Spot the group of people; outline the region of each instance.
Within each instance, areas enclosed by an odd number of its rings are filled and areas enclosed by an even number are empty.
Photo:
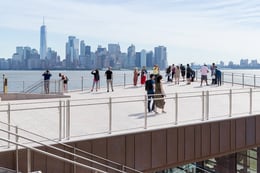
[[[44,79],[44,88],[45,94],[49,94],[50,92],[50,79],[52,75],[49,70],[46,70],[42,75]],[[59,73],[60,81],[62,82],[63,88],[62,86],[63,92],[67,92],[67,88],[68,78],[67,76],[61,73]]]
[[[109,89],[110,87],[112,92],[114,91],[113,86],[113,73],[111,69],[111,67],[107,67],[109,68],[105,71],[106,80],[107,84],[107,91],[108,93],[110,89]],[[93,81],[91,92],[94,90],[95,87],[97,92],[100,87],[100,77],[99,70],[97,69],[94,70],[90,73],[94,76]]]
[[[166,70],[166,74],[167,80],[168,82],[172,82],[175,81],[175,84],[179,84],[180,80],[180,78],[181,76],[184,83],[185,79],[186,78],[188,86],[192,81],[193,83],[195,76],[195,71],[192,69],[191,68],[189,64],[188,63],[185,69],[185,66],[182,64],[178,65],[172,64]]]
[[[212,81],[211,83],[212,85],[216,85],[221,86],[221,78],[222,74],[221,72],[215,64],[216,63],[212,63],[212,65],[210,67],[210,73]],[[206,64],[204,64],[201,68],[200,70],[201,74],[201,82],[200,86],[202,86],[203,82],[204,80],[207,86],[209,85],[207,79],[209,71],[209,70]]]

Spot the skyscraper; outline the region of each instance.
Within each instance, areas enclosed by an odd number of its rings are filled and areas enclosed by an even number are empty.
[[[43,24],[40,29],[40,58],[41,60],[46,59],[47,53],[47,48],[46,33],[46,27],[44,23],[44,17],[43,19]]]
[[[68,38],[68,42],[66,44],[66,67],[69,68],[73,68],[78,67],[79,63],[79,39],[78,39],[74,36],[69,36]]]

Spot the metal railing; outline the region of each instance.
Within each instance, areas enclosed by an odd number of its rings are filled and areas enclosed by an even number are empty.
[[[34,132],[43,136],[47,136],[52,139],[63,140],[67,140],[73,137],[77,137],[107,134],[135,130],[142,130],[156,128],[163,126],[170,126],[188,123],[198,123],[202,121],[214,120],[218,118],[227,118],[244,115],[251,115],[260,113],[259,106],[260,88],[242,88],[238,89],[224,89],[220,90],[172,93],[167,93],[165,98],[166,104],[166,109],[167,113],[164,119],[159,116],[153,117],[147,110],[147,95],[128,95],[119,97],[115,97],[88,99],[70,99],[64,100],[43,102],[11,103],[0,105],[0,114],[4,115],[0,117],[0,121],[6,122],[7,124],[11,124],[11,121],[15,121],[20,127],[25,128],[27,123],[26,119],[33,120],[41,123],[34,129]],[[46,127],[50,129],[46,135]],[[10,132],[10,127],[7,128]]]
[[[71,146],[42,136],[17,127],[1,122],[0,123],[5,125],[9,127],[15,128],[15,132],[11,132],[11,131],[0,128],[1,132],[8,134],[8,139],[0,136],[0,140],[7,142],[9,147],[12,143],[16,151],[16,171],[19,172],[19,161],[18,157],[19,153],[19,149],[26,148],[28,153],[27,156],[27,165],[28,169],[27,172],[31,172],[31,167],[30,150],[52,157],[65,162],[73,164],[73,172],[77,173],[76,172],[76,166],[78,166],[98,172],[109,172],[109,170],[113,170],[114,172],[125,173],[129,171],[138,173],[142,172],[129,167],[115,162],[93,154]],[[73,157],[60,157],[57,153],[55,154],[41,150],[36,146],[43,146],[45,147],[67,155],[71,156]],[[30,135],[34,135],[46,141],[44,142],[40,142],[30,138],[25,135],[20,135],[18,131],[23,131]],[[88,161],[89,165],[78,162],[79,158],[81,160]],[[66,149],[57,148],[59,147],[54,147],[54,144],[59,144]],[[20,142],[21,139],[28,141],[26,142]],[[98,168],[93,167],[95,164]],[[23,147],[18,149],[18,146]],[[68,152],[72,150],[74,152]],[[95,159],[100,161],[95,161]],[[72,158],[74,159],[67,159]],[[9,136],[14,136],[12,137]]]
[[[238,84],[244,86],[260,87],[260,75],[240,73],[234,73],[223,69],[222,76],[222,82],[229,83],[233,85]],[[92,76],[90,72],[85,75],[75,76],[70,79],[68,83],[68,91],[81,91],[90,90],[92,86],[93,74]],[[33,87],[34,85],[40,82],[31,81],[15,80],[8,79],[8,92],[25,92],[29,89]],[[133,75],[131,71],[125,72],[115,71],[113,76],[113,80],[114,86],[121,86],[125,87],[125,86],[133,84]],[[50,92],[53,93],[62,92],[62,85],[59,79],[50,79]],[[106,80],[102,71],[100,74],[100,87],[106,87]],[[34,92],[39,93],[44,93],[44,86],[43,82]],[[195,80],[200,80],[200,70],[196,70]],[[0,82],[0,88],[3,88],[3,82]],[[208,74],[209,81],[211,78],[210,74]],[[162,76],[164,76],[164,72],[162,72]],[[148,79],[149,74],[148,72],[147,77]]]

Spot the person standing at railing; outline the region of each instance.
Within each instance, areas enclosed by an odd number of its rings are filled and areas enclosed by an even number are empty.
[[[212,85],[217,84],[216,77],[215,72],[216,74],[216,67],[215,63],[211,63],[213,64],[210,66],[211,75],[212,81]]]
[[[143,86],[144,85],[146,81],[147,71],[145,66],[144,65],[141,71],[141,86]]]
[[[222,73],[217,67],[216,65],[216,73],[215,71],[217,85],[220,86],[221,86],[221,73]]]
[[[147,107],[148,105],[147,109],[148,107],[148,112],[155,111],[154,100],[153,101],[154,95],[155,83],[154,79],[154,75],[152,74],[150,74],[150,79],[145,82],[145,89],[147,93],[148,104]],[[151,101],[152,103],[152,108],[151,108],[150,104],[151,106]]]
[[[61,81],[63,82],[63,92],[67,92],[68,78],[66,75],[59,73],[59,77],[61,77]]]
[[[175,75],[174,73],[175,80],[175,84],[179,84],[180,76],[180,67],[177,65],[175,68]]]
[[[159,67],[156,63],[153,68],[153,73],[155,80],[157,77],[158,75],[159,77],[160,71]]]
[[[133,77],[133,82],[134,86],[137,86],[138,76],[140,75],[137,67],[135,67]]]
[[[156,108],[158,108],[162,109],[162,113],[167,113],[164,111],[165,101],[164,97],[166,96],[164,90],[162,83],[162,77],[160,74],[155,80],[155,91],[154,100]],[[156,114],[159,112],[155,111]]]
[[[110,84],[112,92],[114,91],[113,88],[113,73],[110,66],[109,68],[108,66],[108,69],[105,73],[107,85],[107,92],[109,92],[109,84]]]
[[[202,86],[203,81],[205,81],[207,86],[208,86],[207,77],[208,72],[209,72],[208,68],[206,64],[205,64],[201,67],[200,72],[201,70],[201,82],[200,86]]]
[[[52,75],[51,74],[49,71],[50,70],[46,70],[42,75],[44,78],[44,89],[46,94],[49,94],[49,91],[50,79]]]
[[[94,88],[95,85],[96,87],[96,91],[98,91],[98,87],[100,78],[99,71],[100,70],[96,69],[92,71],[91,74],[94,75],[93,83],[91,91],[92,92]]]
[[[185,66],[181,64],[180,67],[181,73],[182,79],[183,77],[183,83],[185,79],[185,75],[186,71]]]

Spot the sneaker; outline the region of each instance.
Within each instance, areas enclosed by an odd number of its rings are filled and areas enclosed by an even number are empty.
[[[166,111],[162,111],[162,113],[166,113]]]

